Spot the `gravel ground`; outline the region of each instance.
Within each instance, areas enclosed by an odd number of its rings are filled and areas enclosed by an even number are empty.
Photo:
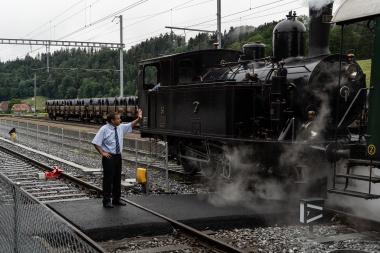
[[[335,242],[331,242],[322,244],[315,242],[315,238],[322,237],[335,236],[344,233],[353,233],[357,231],[349,229],[344,225],[315,225],[313,231],[313,235],[309,236],[309,226],[286,226],[282,227],[278,226],[270,227],[249,229],[251,228],[228,230],[219,230],[209,236],[220,239],[231,245],[243,250],[248,253],[254,253],[258,252],[263,253],[321,253],[330,252],[351,253],[368,252],[375,253],[380,252],[380,242],[363,239],[354,239]],[[129,253],[137,251],[142,252],[146,249],[171,245],[187,245],[191,248],[171,252],[191,253],[196,252],[209,253],[218,251],[203,248],[195,241],[180,235],[175,232],[171,235],[151,238],[130,238],[119,241],[108,242],[103,245],[113,245],[118,247],[113,249],[109,247],[108,252],[117,253]]]
[[[369,241],[361,239],[349,240],[337,242],[322,244],[315,242],[312,238],[335,236],[344,233],[352,233],[356,231],[350,230],[344,225],[332,225],[327,226],[321,225],[316,225],[313,229],[313,235],[309,236],[309,226],[297,226],[276,227],[248,229],[236,229],[232,231],[218,231],[215,235],[216,238],[228,238],[233,240],[233,242],[229,243],[239,248],[247,248],[251,249],[250,252],[290,252],[304,252],[313,253],[326,252],[339,249],[361,250],[369,252],[380,252],[380,243],[377,241]]]
[[[170,192],[172,194],[187,194],[206,193],[210,192],[210,189],[206,187],[203,180],[199,177],[181,175],[173,174],[169,174],[167,181],[166,176],[166,171],[164,170],[151,168],[153,169],[148,169],[149,189],[149,194],[161,194]],[[47,153],[56,154],[61,154],[59,157],[86,167],[89,168],[96,168],[101,170],[101,157],[97,153],[85,152],[78,153],[68,149],[67,152],[60,152],[62,148],[61,146],[54,147],[54,145],[50,145],[49,150],[41,148],[39,150]],[[92,182],[101,188],[101,175],[84,175],[81,170],[76,168],[53,160],[46,157],[24,149],[4,141],[4,146],[16,150],[20,153],[34,158],[39,161],[52,167],[57,165],[68,173],[70,173],[75,176],[82,177],[87,180]],[[133,188],[127,189],[122,193],[124,197],[136,195],[141,195],[145,194],[140,183],[135,183]],[[130,164],[124,161],[123,170],[126,179],[134,179],[136,174],[135,164]],[[26,146],[25,142],[20,144]]]
[[[304,252],[310,253],[329,252],[335,250],[360,250],[364,252],[380,252],[380,242],[361,239],[348,240],[323,244],[317,243],[307,236],[309,233],[309,226],[288,226],[284,227],[276,226],[275,227],[259,228],[251,228],[217,231],[210,236],[222,239],[226,242],[238,248],[244,249],[248,252],[263,252],[267,253],[284,252]],[[118,243],[119,249],[110,249],[109,252],[125,253],[155,247],[167,245],[188,245],[193,248],[189,248],[171,252],[216,252],[195,247],[198,243],[174,232],[172,235],[168,235],[164,237],[150,238],[128,238]],[[170,189],[172,193],[178,194],[206,193],[210,192],[210,188],[205,186],[202,180],[195,184],[185,179],[177,177],[170,177],[168,186],[165,175],[165,171],[157,170],[149,170],[150,186],[151,194],[162,194],[166,189]],[[100,157],[90,153],[84,160],[84,155],[68,151],[66,157],[61,157],[90,168],[100,168]],[[341,233],[347,233],[348,228],[343,225],[314,226],[314,237],[337,235]],[[56,162],[43,156],[41,156],[10,144],[3,142],[3,145],[18,151],[25,155],[32,156],[44,163],[54,166]],[[134,187],[124,192],[124,196],[138,195],[142,195],[141,187],[137,183]],[[124,168],[127,178],[134,177],[135,169],[131,166],[125,165]],[[66,165],[63,169],[67,172],[80,176],[82,173],[75,168]],[[100,176],[94,176],[87,178],[100,185],[101,180]],[[353,251],[340,251],[342,252],[353,253]],[[352,233],[356,231],[348,231]]]

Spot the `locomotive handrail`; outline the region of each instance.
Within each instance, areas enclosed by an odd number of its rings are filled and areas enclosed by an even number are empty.
[[[312,72],[312,70],[311,70],[305,65],[297,65],[295,66],[286,66],[287,69],[296,68],[302,67],[306,69],[307,71]],[[274,68],[277,69],[279,68]]]
[[[283,129],[279,137],[278,138],[279,141],[283,141],[291,126],[292,128],[292,143],[294,140],[294,130],[295,124],[294,126],[295,118],[293,117],[291,118],[289,118],[285,125],[286,125],[286,128]]]
[[[352,101],[349,107],[343,117],[339,123],[337,127],[338,130],[347,116],[348,113],[351,109],[353,105],[356,101],[362,91],[365,90],[366,90],[367,92],[368,88],[361,88],[357,93],[355,97]]]
[[[238,85],[242,86],[244,85],[251,86],[257,84],[250,81],[238,81],[235,79],[229,79],[227,80],[215,80],[211,82],[196,83],[192,84],[182,85],[170,86],[166,86],[165,88],[161,88],[162,90],[169,89],[186,88],[203,87],[211,87],[215,86],[230,85],[228,86],[234,85]]]

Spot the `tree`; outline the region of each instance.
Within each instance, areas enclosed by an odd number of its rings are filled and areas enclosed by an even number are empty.
[[[119,51],[105,48],[99,49],[94,48],[87,50],[80,48],[61,48],[49,54],[50,71],[42,70],[37,72],[37,94],[52,99],[74,98],[78,96],[82,98],[114,96],[118,96],[120,88],[119,65]],[[124,73],[125,87],[124,92],[126,96],[136,94],[136,87],[138,72],[138,62],[142,60],[172,54],[201,49],[208,49],[213,48],[213,43],[216,39],[216,35],[209,33],[198,33],[194,38],[190,38],[187,44],[184,36],[169,32],[146,40],[124,52]],[[0,61],[0,101],[6,101],[12,98],[21,98],[33,95],[33,83],[34,69],[46,68],[47,54],[42,53],[33,58],[28,55],[23,59],[18,59],[4,63]],[[250,42],[259,41],[265,45],[265,56],[272,56],[272,43],[273,29],[278,24],[277,20],[254,27],[250,26],[232,27],[225,31],[222,37],[222,47],[226,49],[233,49],[241,51],[243,45]],[[372,50],[372,33],[367,27],[366,22],[344,26],[345,32],[343,54],[351,50],[355,53],[357,59],[370,59]],[[340,26],[331,26],[330,49],[331,53],[340,53]],[[309,17],[302,15],[297,18],[305,25],[308,32]]]
[[[69,87],[66,92],[65,99],[73,99],[77,98],[78,93],[76,89],[73,87]]]
[[[6,113],[9,113],[7,114],[11,113],[11,108],[12,108],[14,104],[21,104],[21,99],[18,99],[14,98],[10,100],[8,104],[8,108]]]

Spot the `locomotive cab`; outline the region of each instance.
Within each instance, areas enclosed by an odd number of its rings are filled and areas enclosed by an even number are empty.
[[[164,136],[168,133],[178,135],[202,135],[216,132],[221,136],[225,136],[229,130],[226,121],[226,117],[231,116],[223,113],[227,107],[229,99],[226,92],[225,86],[223,86],[224,76],[228,71],[227,62],[235,61],[241,55],[241,51],[225,50],[205,50],[195,52],[173,55],[141,62],[139,68],[139,103],[144,112],[148,112],[146,117],[144,117],[141,129],[142,135],[153,135]],[[158,82],[161,86],[155,91],[150,91]],[[210,71],[216,67],[219,72]]]

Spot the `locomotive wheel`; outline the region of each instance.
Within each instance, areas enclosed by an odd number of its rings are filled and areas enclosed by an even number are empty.
[[[199,162],[185,158],[180,155],[179,156],[180,163],[183,169],[186,174],[194,174],[198,172],[199,170]],[[188,149],[185,148],[187,147],[183,144],[179,144],[179,148],[180,154],[184,155],[182,156],[192,157],[195,155]]]
[[[223,169],[221,164],[214,161],[209,161],[211,162],[201,162],[200,165],[201,171],[203,175],[205,178],[212,179],[218,176],[219,176]]]
[[[181,165],[183,169],[186,174],[195,174],[198,170],[198,165],[196,161],[189,160],[184,158],[181,158],[180,161],[181,161]]]

